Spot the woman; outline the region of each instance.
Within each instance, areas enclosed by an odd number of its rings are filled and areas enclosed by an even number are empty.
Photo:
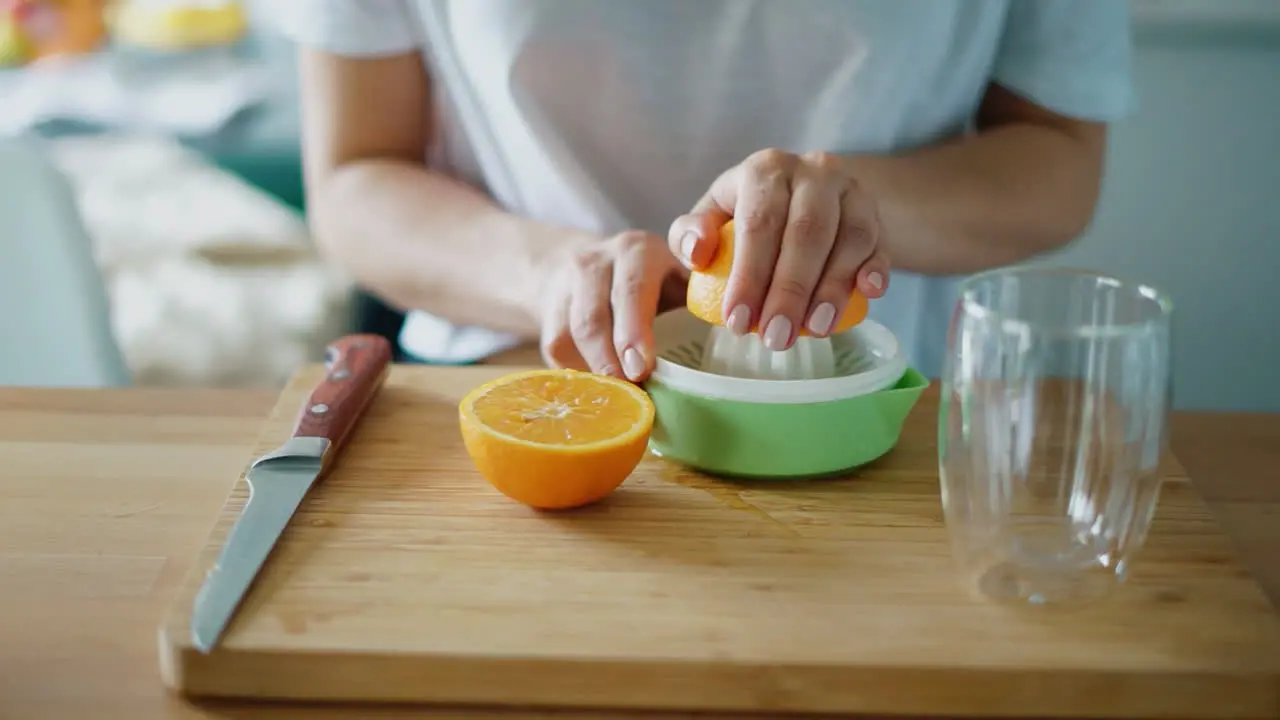
[[[666,305],[680,302],[687,272],[714,256],[717,226],[734,217],[738,246],[723,313],[737,333],[758,326],[767,345],[786,349],[802,327],[823,336],[855,286],[872,299],[872,315],[895,332],[917,368],[936,373],[955,276],[1020,261],[1067,244],[1089,224],[1099,193],[1107,124],[1132,107],[1128,5],[1118,0],[300,0],[276,7],[281,27],[300,43],[305,163],[312,228],[325,253],[388,302],[410,311],[400,341],[407,354],[428,362],[470,362],[536,336],[549,363],[642,380],[653,367],[652,319]]]

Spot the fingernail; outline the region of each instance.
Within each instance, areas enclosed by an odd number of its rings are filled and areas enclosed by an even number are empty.
[[[693,255],[699,236],[697,232],[690,230],[685,233],[681,240],[681,252],[687,262],[693,263]]]
[[[750,330],[750,310],[744,305],[737,305],[731,312],[727,320],[726,324],[729,330],[734,334],[739,336],[744,335]]]
[[[770,350],[781,351],[785,349],[790,340],[792,324],[788,318],[779,315],[770,320],[766,328],[764,343]]]
[[[876,272],[870,272],[867,277],[869,283],[877,290],[881,290],[883,287],[883,279],[880,273]]]
[[[807,325],[808,330],[815,335],[824,336],[830,332],[835,318],[835,307],[830,303],[821,303],[814,311],[811,316]]]
[[[632,347],[628,347],[623,353],[622,362],[624,371],[628,378],[633,381],[637,381],[644,374],[646,367],[644,360],[638,351]]]

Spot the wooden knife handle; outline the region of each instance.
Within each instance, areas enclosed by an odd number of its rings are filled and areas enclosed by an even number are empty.
[[[383,384],[390,368],[392,356],[390,343],[381,336],[369,334],[353,334],[337,339],[326,348],[326,374],[314,389],[302,408],[293,432],[293,437],[320,437],[330,442],[324,458],[324,468],[340,453],[344,443],[371,400]]]

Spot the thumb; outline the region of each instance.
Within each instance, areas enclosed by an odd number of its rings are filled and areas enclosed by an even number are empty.
[[[720,228],[731,219],[730,215],[717,207],[679,216],[671,225],[668,236],[668,245],[672,253],[687,267],[695,270],[707,267],[714,259],[718,246]]]

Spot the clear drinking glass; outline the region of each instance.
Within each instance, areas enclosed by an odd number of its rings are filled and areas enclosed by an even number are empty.
[[[1167,445],[1167,421],[1171,401],[1170,358],[1171,303],[1164,294],[1148,286],[1081,271],[1029,267],[982,273],[963,282],[950,326],[939,421],[939,462],[944,515],[956,559],[970,588],[988,599],[1034,605],[1081,603],[1100,598],[1123,579],[1149,528],[1160,490],[1158,469]]]

